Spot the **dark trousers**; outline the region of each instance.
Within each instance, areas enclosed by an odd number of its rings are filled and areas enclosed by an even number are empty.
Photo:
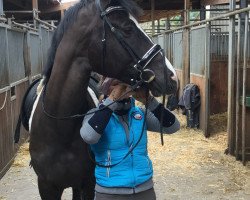
[[[110,194],[105,194],[96,192],[95,195],[95,200],[156,200],[156,195],[154,190],[153,188],[139,193],[133,194],[124,195]]]

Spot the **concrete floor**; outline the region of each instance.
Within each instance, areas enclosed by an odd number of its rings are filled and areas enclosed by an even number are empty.
[[[250,163],[245,167],[233,157],[224,154],[227,141],[227,136],[225,132],[219,132],[213,135],[210,139],[206,139],[199,131],[188,130],[183,126],[181,131],[173,135],[168,135],[164,136],[165,144],[162,148],[160,144],[160,136],[156,133],[149,133],[149,143],[148,147],[150,155],[154,165],[154,176],[155,188],[158,200],[236,200],[250,200]],[[29,164],[28,143],[22,147],[16,159],[14,164],[0,182],[0,200],[31,200],[40,199],[38,192],[36,178],[33,170],[29,168]],[[71,199],[71,190],[65,190],[62,200],[67,200]]]

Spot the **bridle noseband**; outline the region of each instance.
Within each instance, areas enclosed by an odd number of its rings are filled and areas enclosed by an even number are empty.
[[[101,5],[100,0],[97,0],[97,4],[101,12],[100,16],[103,21],[103,28],[102,49],[103,54],[102,61],[102,70],[104,71],[105,67],[106,47],[106,32],[105,25],[107,24],[109,28],[114,35],[115,37],[122,46],[129,54],[132,58],[134,63],[135,63],[132,67],[134,68],[136,72],[134,76],[130,81],[130,85],[140,84],[145,83],[149,83],[155,79],[155,73],[150,69],[146,68],[152,60],[159,52],[163,52],[162,48],[157,44],[153,44],[153,46],[144,54],[142,58],[139,56],[137,54],[126,41],[123,36],[121,32],[118,28],[114,27],[108,17],[108,15],[115,11],[119,11],[128,12],[121,6],[110,6],[109,4],[105,10],[103,10]]]

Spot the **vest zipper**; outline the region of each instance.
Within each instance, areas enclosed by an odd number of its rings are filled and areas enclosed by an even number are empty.
[[[133,150],[131,153],[132,165],[132,169],[133,183],[133,193],[135,193],[135,187],[136,183],[134,169],[134,161]],[[130,147],[130,149],[133,148],[134,137],[133,130],[132,133],[128,132],[130,133],[128,134],[132,134],[132,143]],[[132,116],[129,116],[130,118],[129,126],[131,127],[132,125]],[[129,138],[130,140],[130,137]]]
[[[135,184],[136,186],[135,182],[136,183],[135,179],[134,168],[134,163],[133,152],[131,152],[132,165],[132,169],[133,183],[133,191],[135,194]],[[132,144],[131,147],[129,148],[132,148]]]
[[[124,125],[123,127],[126,135],[126,141],[128,146],[129,146],[129,142],[130,132],[129,134],[130,130],[130,126],[129,125],[124,118],[124,116],[121,116],[121,118],[124,123],[121,123]],[[126,129],[124,126],[126,126],[127,126],[127,131]]]
[[[107,152],[107,165],[111,165],[111,153],[109,149]],[[108,167],[106,171],[106,175],[109,179],[110,175],[110,167]]]

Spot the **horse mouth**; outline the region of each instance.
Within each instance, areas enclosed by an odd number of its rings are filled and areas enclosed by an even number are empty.
[[[152,87],[150,89],[151,92],[154,97],[158,97],[162,95],[163,94],[162,90],[163,91],[159,84],[158,85],[155,81],[152,83]]]
[[[161,96],[165,94],[166,95],[174,94],[177,90],[178,86],[178,83],[176,81],[172,80],[170,82],[165,89],[160,85],[163,85],[155,81],[152,82],[152,87],[151,85],[150,90],[153,96],[157,97]]]

